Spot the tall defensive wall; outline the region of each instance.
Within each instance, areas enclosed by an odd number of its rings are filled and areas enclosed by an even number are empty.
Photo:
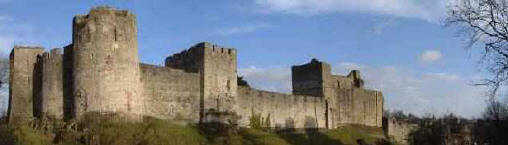
[[[164,66],[160,66],[140,63],[138,56],[136,17],[127,11],[107,8],[93,8],[88,15],[77,15],[73,21],[73,44],[64,47],[64,54],[58,48],[45,53],[43,48],[15,46],[10,55],[10,89],[8,114],[10,121],[20,119],[28,119],[32,117],[50,117],[58,119],[80,118],[84,113],[93,112],[104,114],[117,113],[136,120],[143,116],[150,116],[163,119],[181,120],[191,122],[230,121],[231,117],[240,117],[237,123],[241,126],[247,126],[252,115],[260,115],[270,122],[270,127],[291,128],[334,128],[347,124],[360,124],[370,126],[382,126],[383,97],[381,92],[365,89],[364,84],[359,71],[353,70],[348,76],[333,75],[329,64],[314,59],[308,63],[292,67],[293,95],[259,90],[243,86],[239,87],[237,83],[237,51],[233,48],[226,48],[205,42],[199,43],[186,50],[166,58]]]
[[[382,126],[383,97],[380,91],[369,90],[364,88],[364,82],[361,78],[359,70],[352,70],[349,75],[345,76],[336,75],[332,75],[330,65],[324,62],[313,59],[309,63],[292,67],[292,72],[293,94],[300,95],[309,95],[317,97],[324,97],[326,100],[325,104],[326,108],[326,126],[332,128],[346,124],[363,124],[371,126]]]
[[[45,49],[39,47],[14,46],[14,47],[10,54],[10,60],[9,95],[8,118],[9,122],[13,122],[22,121],[34,117],[34,99],[35,95],[34,90],[37,86],[34,86],[34,74],[36,70],[35,68],[37,61],[37,56],[43,53]]]
[[[39,102],[40,106],[39,110],[41,116],[59,119],[62,119],[64,115],[64,108],[63,79],[63,52],[61,48],[56,48],[48,52],[44,52],[40,58],[39,65],[41,65],[41,74],[40,76],[42,81],[40,94],[38,94]]]
[[[126,115],[129,117],[139,117],[143,112],[142,86],[140,80],[140,73],[138,53],[136,16],[125,10],[115,10],[111,8],[93,8],[88,15],[79,15],[74,18],[73,23],[73,42],[72,57],[73,63],[72,68],[73,94],[75,101],[76,116],[78,117],[85,112],[91,112],[110,113],[114,112]]]

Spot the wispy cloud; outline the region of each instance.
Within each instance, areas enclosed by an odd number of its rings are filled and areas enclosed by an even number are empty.
[[[302,15],[312,15],[339,12],[362,12],[403,17],[417,18],[432,21],[439,19],[445,12],[445,7],[448,0],[255,0],[255,3],[259,6],[262,12],[271,13],[271,12],[286,13]]]
[[[236,34],[249,33],[254,32],[258,30],[268,28],[273,26],[269,24],[262,23],[260,24],[254,24],[242,26],[238,26],[226,28],[223,28],[217,31],[218,34],[223,35],[231,35]]]
[[[423,73],[411,70],[393,66],[376,67],[354,63],[343,62],[333,65],[333,73],[345,75],[351,70],[356,69],[360,70],[366,82],[367,88],[382,91],[384,95],[386,109],[393,110],[401,110],[418,115],[423,115],[430,113],[441,115],[447,113],[455,113],[467,117],[473,117],[477,116],[483,111],[484,103],[482,96],[486,89],[470,85],[471,80],[456,74],[444,73]],[[276,67],[268,68],[260,68],[253,67],[249,68],[240,69],[239,72],[253,87],[266,90],[282,92],[286,93],[291,92],[291,73],[289,68],[280,68]]]
[[[11,18],[9,16],[5,15],[0,15],[0,22],[3,22],[11,20]]]
[[[356,64],[357,66],[351,68],[349,63],[340,63],[334,66],[334,72],[341,73],[345,73],[352,69],[360,69],[365,78],[367,87],[373,89],[383,91],[385,98],[385,104],[388,109],[404,110],[404,111],[419,115],[423,115],[429,113],[440,115],[447,113],[455,113],[467,117],[473,117],[477,116],[483,111],[484,103],[484,93],[487,89],[482,87],[472,86],[471,82],[476,80],[467,79],[473,77],[463,77],[459,75],[444,72],[438,73],[425,73],[413,70],[392,66],[376,67],[365,65]]]
[[[0,57],[6,57],[9,52],[13,44],[14,39],[13,38],[0,35]]]
[[[270,91],[289,93],[291,90],[290,70],[288,66],[288,68],[277,67],[269,68],[260,68],[252,66],[248,68],[243,68],[238,70],[239,75],[244,77],[251,86],[252,87]]]
[[[427,50],[423,52],[418,56],[418,58],[420,61],[428,63],[429,62],[434,62],[440,60],[443,56],[443,55],[440,51],[436,50]]]
[[[13,45],[40,45],[39,43],[41,42],[42,36],[35,31],[37,31],[36,27],[32,25],[16,19],[8,15],[4,15],[0,14],[0,57],[5,57],[9,54],[11,49],[12,49]]]

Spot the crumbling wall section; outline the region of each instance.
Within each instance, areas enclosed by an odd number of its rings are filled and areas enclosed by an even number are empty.
[[[410,133],[416,129],[417,129],[418,125],[416,124],[410,123],[409,121],[405,120],[399,120],[395,118],[389,118],[384,122],[384,126],[383,126],[389,138],[396,142],[400,144],[408,144],[408,140]]]
[[[199,121],[199,101],[201,93],[200,84],[200,75],[197,73],[189,73],[182,70],[159,66],[145,64],[141,64],[141,79],[144,86],[145,110],[146,110],[145,114],[154,117],[164,119],[183,120],[187,120],[195,123]]]
[[[14,46],[14,47],[10,54],[10,58],[9,97],[9,101],[8,112],[9,122],[15,122],[25,120],[34,117],[34,98],[36,97],[33,89],[39,86],[34,86],[34,74],[37,70],[34,69],[36,65],[37,61],[37,56],[42,54],[44,52],[44,48],[38,47]]]
[[[319,61],[316,59],[312,59],[309,63],[301,65],[296,66],[292,66],[292,84],[293,94],[298,95],[307,95],[319,97],[323,97],[328,96],[331,91],[326,85],[330,79],[331,75],[331,68],[329,64]]]
[[[63,118],[63,111],[64,107],[63,106],[64,102],[63,95],[63,54],[62,49],[52,49],[50,52],[45,52],[42,56],[42,87],[40,97],[41,95],[41,114],[46,117],[61,119]]]
[[[336,127],[341,126],[347,124],[360,124],[369,126],[373,126],[382,127],[382,109],[383,111],[382,95],[380,92],[376,91],[361,89],[335,89],[335,95],[330,111],[331,123],[332,127]]]
[[[269,115],[271,127],[280,128],[326,128],[326,101],[323,97],[305,96],[285,94],[258,90],[246,87],[238,87],[238,108],[237,113],[242,115],[238,125],[245,126],[249,126],[249,120],[253,113],[257,114],[259,113],[265,120]]]

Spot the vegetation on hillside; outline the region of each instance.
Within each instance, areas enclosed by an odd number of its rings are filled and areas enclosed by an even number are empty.
[[[211,133],[200,127],[195,125],[189,125],[179,124],[175,122],[150,118],[146,118],[141,122],[124,122],[117,119],[94,117],[86,117],[79,121],[74,121],[64,122],[57,120],[35,120],[30,122],[13,124],[8,125],[4,124],[0,125],[0,144],[7,145],[112,145],[215,145],[220,145],[224,144],[237,145],[336,145],[379,144],[388,144],[384,139],[381,129],[361,126],[347,126],[331,130],[322,131],[314,130],[290,131],[277,131],[265,128],[251,129],[253,128],[241,128],[221,133]]]
[[[504,145],[508,143],[508,119],[508,105],[496,106],[500,108],[505,108],[501,116],[497,116],[501,119],[496,119],[492,116],[500,114],[493,114],[489,111],[491,107],[487,107],[485,112],[481,118],[475,119],[468,119],[452,114],[445,115],[440,117],[430,116],[430,115],[419,117],[410,114],[406,114],[401,111],[389,112],[385,112],[386,117],[390,118],[391,117],[400,120],[404,120],[417,126],[413,131],[409,133],[408,142],[412,145],[423,145],[446,144],[477,144]],[[502,103],[497,105],[503,105]]]

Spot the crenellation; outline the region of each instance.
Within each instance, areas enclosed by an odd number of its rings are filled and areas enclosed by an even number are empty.
[[[198,43],[185,50],[165,58],[165,66],[140,63],[138,53],[136,16],[128,11],[104,7],[93,8],[87,15],[76,15],[73,20],[72,44],[60,49],[54,49],[45,53],[43,48],[20,47],[16,46],[11,53],[9,118],[48,117],[67,120],[78,119],[85,113],[99,113],[103,114],[116,113],[124,116],[129,120],[138,121],[143,116],[197,123],[217,122],[224,123],[237,123],[241,126],[247,126],[250,117],[254,114],[259,114],[272,123],[270,127],[289,128],[334,128],[347,124],[357,124],[380,127],[382,125],[383,97],[381,92],[363,89],[364,83],[358,70],[354,70],[346,76],[332,74],[330,64],[314,59],[304,65],[296,65],[291,68],[292,74],[293,94],[287,94],[258,90],[246,87],[238,86],[237,57],[237,50],[206,42]]]

